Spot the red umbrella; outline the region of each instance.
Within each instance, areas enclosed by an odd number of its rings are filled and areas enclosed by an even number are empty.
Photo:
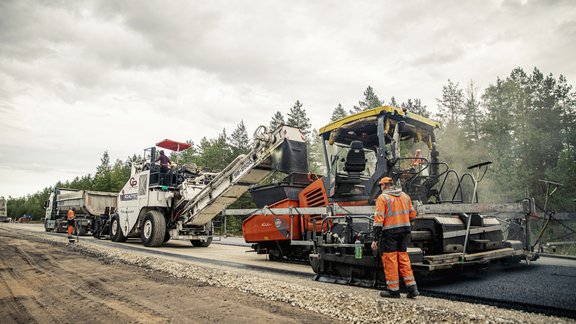
[[[159,147],[178,152],[188,149],[191,145],[191,144],[180,142],[175,141],[167,139],[163,140],[163,141],[156,143],[156,146]]]

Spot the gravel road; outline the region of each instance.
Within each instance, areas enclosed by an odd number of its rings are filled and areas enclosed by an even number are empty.
[[[18,322],[33,318],[32,322],[77,321],[74,314],[66,303],[62,304],[66,312],[44,315],[44,310],[59,306],[44,302],[45,306],[36,306],[34,297],[49,293],[48,285],[34,284],[34,276],[43,277],[46,283],[53,276],[63,271],[63,277],[52,286],[53,294],[60,294],[52,300],[63,300],[77,287],[82,288],[81,300],[98,301],[94,303],[85,303],[85,320],[99,322],[121,321],[145,322],[149,321],[180,322],[260,322],[264,321],[287,322],[406,322],[410,323],[433,322],[446,322],[553,323],[572,322],[567,319],[502,309],[495,307],[424,297],[413,300],[408,299],[390,300],[380,298],[374,290],[318,283],[310,280],[248,270],[228,269],[224,267],[214,267],[196,262],[181,262],[122,249],[122,243],[117,247],[101,246],[85,241],[77,245],[67,246],[65,237],[58,237],[26,231],[3,225],[0,230],[3,247],[13,246],[11,258],[18,259],[18,247],[30,245],[35,252],[26,252],[38,264],[56,264],[53,269],[46,265],[45,272],[30,266],[26,256],[23,261],[0,265],[4,286],[0,290],[2,300],[14,303],[2,303],[0,315],[4,317],[26,310],[27,318],[16,318]],[[5,288],[20,281],[15,272],[29,275],[25,289],[31,301],[24,302],[18,291]],[[99,319],[98,310],[106,306],[112,317],[105,321]],[[92,296],[92,286],[107,286],[103,293],[94,289],[96,296]],[[67,284],[66,278],[75,278],[73,282]],[[3,248],[1,254],[11,249]],[[129,309],[137,310],[130,314]]]

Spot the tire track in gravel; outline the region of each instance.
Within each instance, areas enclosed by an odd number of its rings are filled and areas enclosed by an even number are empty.
[[[4,294],[0,294],[0,304],[6,305],[7,309],[0,310],[0,316],[6,320],[10,319],[14,321],[19,317],[23,315],[31,320],[33,319],[28,315],[25,307],[20,300],[20,297],[15,297],[16,293],[14,292],[13,285],[16,281],[12,273],[12,269],[8,267],[4,260],[0,259],[0,278],[2,279],[0,282],[0,292],[5,291],[8,293],[5,297]]]
[[[31,255],[20,246],[16,245],[17,252],[30,267],[34,271],[52,279],[59,288],[51,287],[42,291],[49,296],[48,300],[52,300],[52,289],[69,290],[70,299],[79,306],[76,310],[81,310],[81,305],[86,302],[100,305],[99,309],[104,313],[104,307],[123,315],[129,319],[141,322],[148,322],[161,319],[161,315],[149,308],[138,304],[127,298],[116,294],[91,278],[86,277],[82,272],[73,272],[60,265],[57,260],[48,258],[51,267],[46,267],[42,266],[35,260],[41,254]],[[51,307],[35,297],[31,298],[44,309],[50,311]],[[73,316],[78,314],[70,314]]]

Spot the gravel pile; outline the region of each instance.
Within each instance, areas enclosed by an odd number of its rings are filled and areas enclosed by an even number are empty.
[[[107,263],[123,263],[137,266],[148,271],[159,271],[175,277],[191,279],[206,285],[231,288],[270,300],[284,302],[293,306],[319,313],[345,322],[364,323],[381,323],[385,322],[406,323],[439,322],[462,323],[556,323],[573,322],[572,320],[498,308],[494,307],[425,297],[421,296],[414,300],[405,298],[397,299],[388,299],[380,298],[377,291],[366,289],[322,283],[259,273],[247,270],[229,270],[201,265],[183,261],[172,261],[162,257],[153,257],[109,247],[100,246],[85,240],[78,244],[68,245],[67,248],[89,256],[96,257]],[[39,233],[18,231],[22,237],[57,245],[67,246],[66,238],[55,237]]]

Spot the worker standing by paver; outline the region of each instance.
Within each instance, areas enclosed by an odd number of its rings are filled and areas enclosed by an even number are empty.
[[[72,236],[74,230],[75,220],[75,208],[73,207],[69,209],[67,215],[67,228],[68,238],[69,242],[73,243],[74,241],[73,237]]]
[[[400,298],[399,287],[399,274],[400,274],[408,290],[407,298],[414,298],[419,295],[407,251],[408,240],[411,230],[410,219],[416,218],[416,212],[412,204],[411,198],[399,189],[395,189],[392,178],[388,177],[384,177],[379,181],[383,193],[376,199],[376,208],[373,226],[374,230],[373,235],[372,249],[382,254],[382,260],[387,286],[387,290],[380,293],[381,297]]]

